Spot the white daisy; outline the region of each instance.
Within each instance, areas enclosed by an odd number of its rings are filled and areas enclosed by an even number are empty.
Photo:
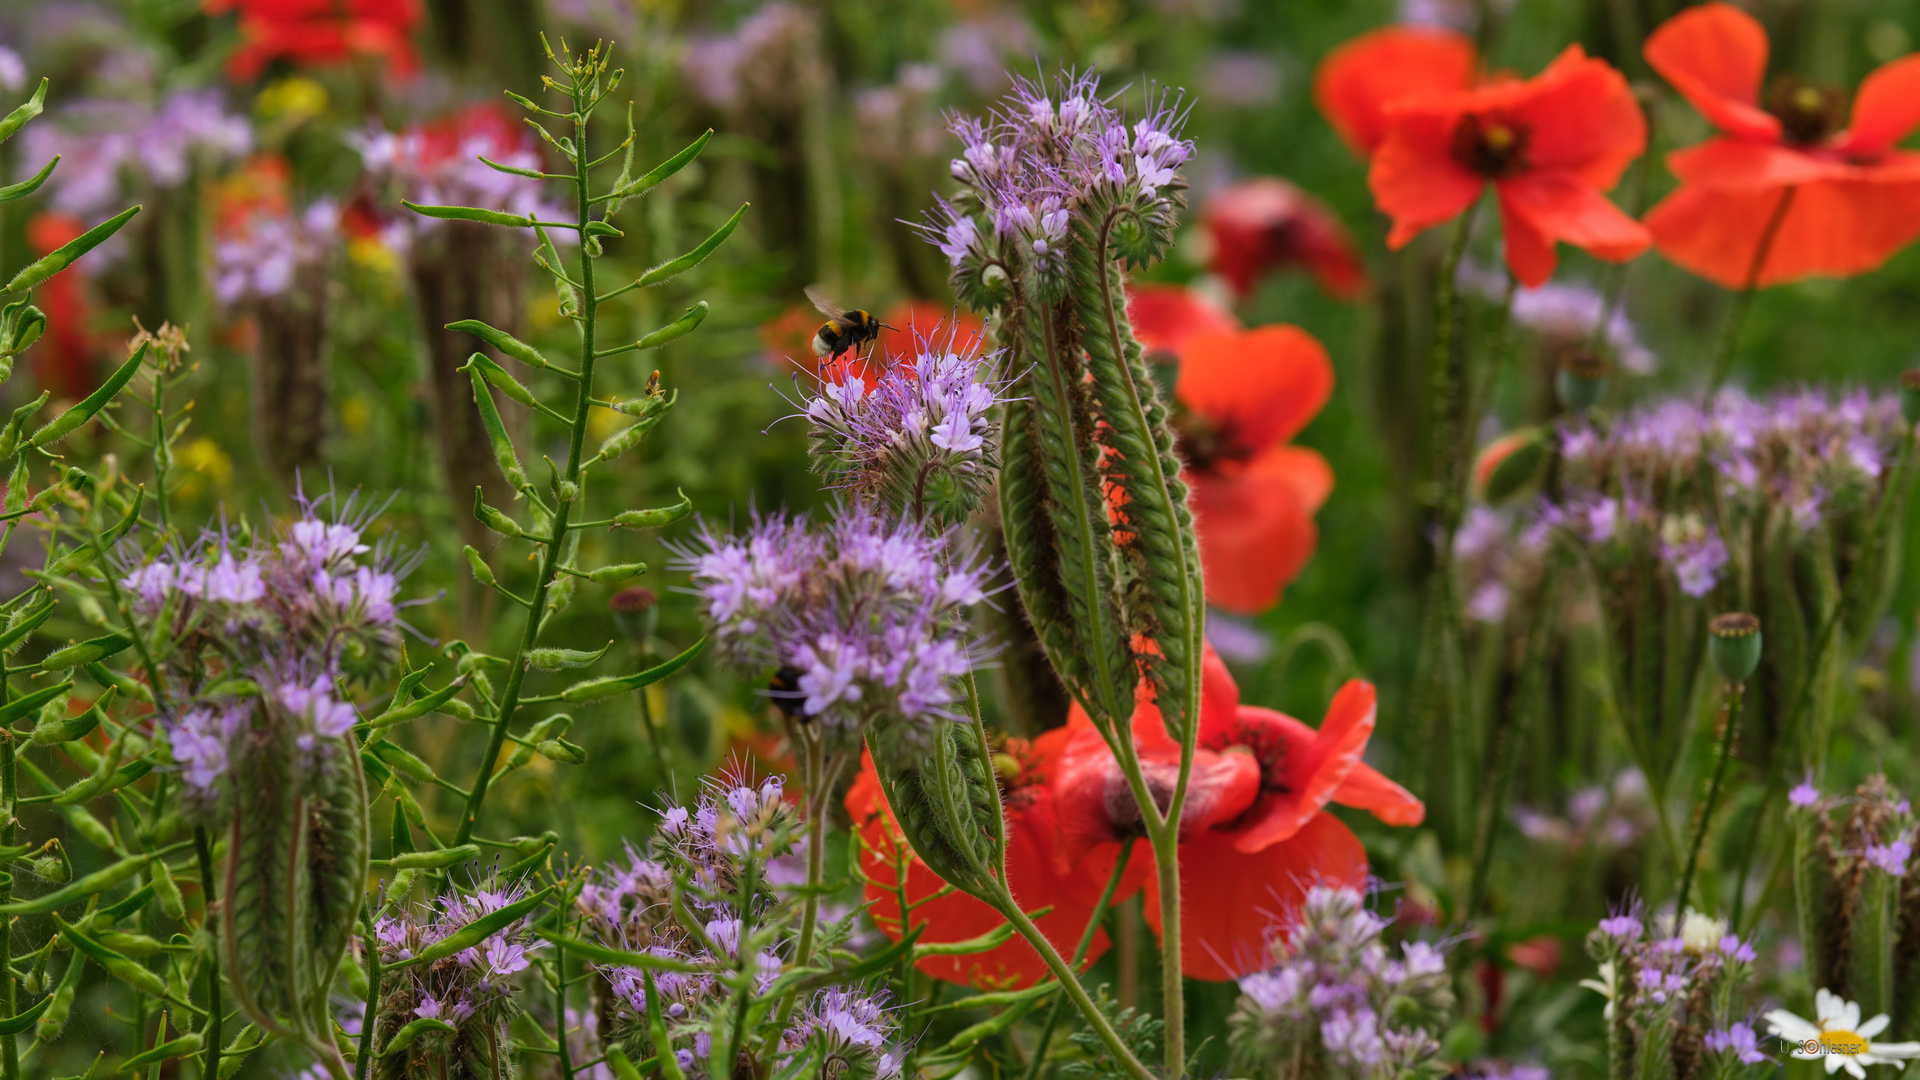
[[[1861,1010],[1858,1004],[1821,989],[1816,996],[1817,1024],[1785,1010],[1774,1010],[1765,1014],[1769,1032],[1793,1043],[1792,1057],[1804,1060],[1825,1057],[1825,1071],[1830,1075],[1844,1067],[1856,1080],[1864,1080],[1866,1065],[1887,1064],[1904,1069],[1908,1058],[1920,1057],[1920,1042],[1874,1043],[1871,1039],[1889,1027],[1890,1018],[1883,1013],[1861,1023]]]

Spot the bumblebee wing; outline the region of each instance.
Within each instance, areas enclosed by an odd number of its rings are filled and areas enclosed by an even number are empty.
[[[822,285],[814,284],[806,287],[804,291],[810,302],[824,315],[831,320],[842,319],[846,314],[846,310],[832,300]]]

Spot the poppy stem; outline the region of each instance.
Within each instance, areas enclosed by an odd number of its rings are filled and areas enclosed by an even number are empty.
[[[1734,298],[1717,345],[1710,378],[1702,405],[1709,405],[1729,374],[1737,340],[1751,305],[1764,265],[1797,192],[1797,187],[1788,187],[1782,193],[1760,237],[1742,289]]]
[[[1731,685],[1723,729],[1719,743],[1715,767],[1689,850],[1676,898],[1674,914],[1676,932],[1683,919],[1691,886],[1696,872],[1698,857],[1709,829],[1727,769],[1731,748],[1737,732],[1745,683],[1736,682]]]
[[[1155,1076],[1132,1052],[1114,1029],[1108,1018],[1087,993],[1065,960],[1022,910],[1002,880],[992,895],[992,903],[1017,931],[1035,950],[1121,1068],[1137,1080],[1156,1080]]]
[[[1071,963],[1076,970],[1084,960],[1092,945],[1099,926],[1109,907],[1127,868],[1137,837],[1128,837],[1123,842],[1113,871],[1098,901],[1092,911],[1075,950]],[[1022,1080],[1037,1080],[1052,1035],[1059,1021],[1064,1001],[1056,996],[1053,1000],[1046,1023],[1039,1036]]]

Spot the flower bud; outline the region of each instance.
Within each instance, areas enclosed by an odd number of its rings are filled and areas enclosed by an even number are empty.
[[[1909,424],[1920,423],[1920,369],[1910,369],[1898,377],[1902,418]]]
[[[609,609],[617,630],[634,645],[644,644],[653,634],[658,622],[658,597],[652,590],[641,587],[632,587],[615,594],[609,601]]]
[[[1546,433],[1541,428],[1526,428],[1502,437],[1487,446],[1476,461],[1473,475],[1482,499],[1491,505],[1508,501],[1526,492],[1539,480],[1546,464],[1548,444]]]
[[[1761,658],[1763,641],[1759,619],[1752,614],[1736,612],[1721,614],[1709,622],[1709,652],[1714,665],[1729,682],[1744,683],[1756,670]]]
[[[1555,379],[1556,391],[1561,404],[1567,411],[1577,414],[1583,413],[1597,406],[1604,398],[1608,385],[1609,367],[1605,358],[1597,352],[1583,347],[1566,349],[1560,356]]]

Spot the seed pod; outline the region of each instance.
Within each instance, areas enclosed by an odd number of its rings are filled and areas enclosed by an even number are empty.
[[[671,524],[685,517],[692,512],[692,501],[681,491],[680,501],[665,507],[623,511],[613,518],[615,527],[656,528]]]
[[[36,1038],[44,1045],[51,1045],[59,1040],[69,1017],[85,965],[83,958],[77,954],[71,958],[60,982],[49,999],[51,1003],[37,1022],[35,1028]]]
[[[476,519],[487,528],[496,533],[509,538],[519,538],[526,535],[519,525],[496,509],[483,503],[481,489],[476,486],[473,512]]]
[[[1491,505],[1500,505],[1533,490],[1544,474],[1549,457],[1549,443],[1545,432],[1538,428],[1529,427],[1497,439],[1483,450],[1474,466],[1473,475],[1483,500]]]
[[[463,550],[466,558],[470,565],[474,579],[483,586],[490,587],[496,584],[496,579],[490,567],[478,551],[470,545],[466,545]]]
[[[1718,615],[1709,622],[1709,654],[1716,668],[1726,680],[1732,683],[1744,683],[1758,667],[1762,654],[1763,640],[1759,619],[1752,614],[1735,612]]]
[[[589,572],[588,578],[596,584],[613,584],[647,573],[647,565],[643,562],[609,565]]]
[[[1572,413],[1581,414],[1599,405],[1605,396],[1608,385],[1609,366],[1604,355],[1583,347],[1574,347],[1563,352],[1557,365],[1555,380],[1556,391],[1563,408]]]
[[[585,749],[562,740],[543,740],[535,746],[538,752],[549,759],[559,763],[576,765],[586,763],[586,754]]]
[[[446,869],[481,857],[482,852],[477,845],[466,844],[455,847],[431,851],[421,851],[395,855],[391,860],[391,865],[397,870],[435,870]]]

